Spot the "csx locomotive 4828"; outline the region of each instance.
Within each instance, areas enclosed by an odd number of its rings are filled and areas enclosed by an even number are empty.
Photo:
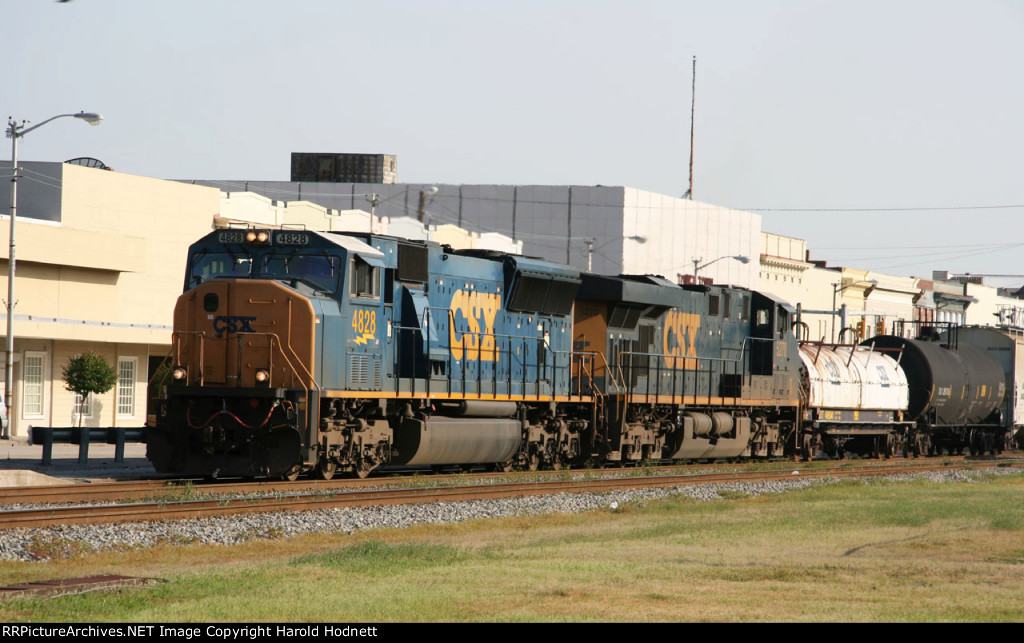
[[[488,251],[457,251],[435,243],[362,233],[229,229],[214,231],[190,247],[184,292],[175,308],[171,358],[174,374],[157,421],[148,431],[147,452],[157,471],[183,475],[293,478],[306,471],[325,479],[340,473],[363,476],[383,466],[485,465],[496,469],[558,467],[582,464],[814,454],[821,448],[863,447],[888,454],[926,433],[907,406],[908,389],[888,408],[861,416],[862,400],[814,395],[816,360],[801,356],[788,306],[765,293],[727,286],[680,286],[654,276],[598,276],[542,260]],[[866,350],[898,380],[899,361],[876,348],[852,349],[858,356]]]

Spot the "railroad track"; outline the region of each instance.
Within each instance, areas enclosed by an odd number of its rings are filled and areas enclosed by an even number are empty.
[[[525,479],[546,479],[556,475],[559,479],[602,476],[613,477],[636,477],[638,469],[580,469],[504,474],[491,472],[433,473],[423,476],[376,476],[364,479],[344,478],[327,481],[308,479],[291,482],[266,480],[256,481],[212,481],[189,479],[161,480],[111,481],[0,489],[0,506],[7,505],[97,503],[140,501],[198,500],[229,495],[294,494],[303,491],[325,493],[391,486],[395,487],[419,484],[423,486],[464,485],[476,480],[485,481],[515,477]],[[678,474],[691,475],[704,471],[744,471],[750,468],[748,464],[716,464],[669,465],[644,467],[642,471],[656,475]],[[788,472],[822,466],[839,466],[834,463],[818,462],[813,464],[801,463],[776,463]],[[928,466],[934,460],[894,460],[906,467]],[[887,461],[847,461],[846,466],[877,466]],[[965,462],[964,456],[941,457],[942,462]]]
[[[323,483],[295,483],[290,491],[281,491],[273,483],[248,483],[240,486],[255,485],[263,495],[135,502],[123,502],[99,505],[0,510],[0,530],[6,529],[75,524],[114,523],[198,518],[261,512],[314,510],[330,508],[472,500],[533,495],[735,482],[872,476],[969,468],[977,470],[988,468],[1024,466],[1024,461],[1016,459],[972,461],[948,458],[941,461],[872,461],[862,464],[838,464],[816,467],[803,466],[767,471],[736,470],[727,472],[672,474],[641,476],[594,476],[595,472],[582,471],[558,480],[530,480],[526,481],[387,489],[359,489]],[[218,492],[238,493],[239,485],[216,485]]]

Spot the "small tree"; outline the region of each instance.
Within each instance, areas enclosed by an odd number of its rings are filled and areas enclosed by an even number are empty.
[[[83,401],[90,394],[100,394],[108,392],[115,384],[117,380],[117,375],[114,369],[100,356],[90,351],[79,354],[73,355],[63,369],[63,379],[66,389],[80,395]],[[79,428],[82,423],[82,414],[79,412]]]

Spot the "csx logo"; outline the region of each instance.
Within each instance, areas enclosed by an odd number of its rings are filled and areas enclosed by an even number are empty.
[[[497,360],[497,354],[495,350],[494,325],[500,305],[500,295],[495,293],[468,292],[459,290],[454,293],[450,307],[452,311],[449,336],[452,356],[457,360],[463,359],[493,362]],[[461,332],[456,331],[460,315],[465,321],[466,330]]]
[[[692,359],[675,359],[679,357],[691,357],[696,356],[696,339],[701,320],[700,315],[692,313],[685,313],[673,310],[667,313],[663,329],[663,343],[666,367],[672,369],[679,367],[687,369],[696,369],[698,360]]]
[[[250,324],[256,317],[230,316],[217,316],[213,322],[213,328],[218,337],[225,333],[254,332]]]

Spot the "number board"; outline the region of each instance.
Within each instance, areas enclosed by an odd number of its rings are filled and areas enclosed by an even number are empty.
[[[310,244],[311,240],[311,235],[306,232],[282,231],[276,233],[274,237],[276,245],[289,246],[305,246]]]
[[[242,244],[246,242],[246,232],[241,230],[228,230],[224,231],[218,232],[217,237],[217,241],[222,244]]]

